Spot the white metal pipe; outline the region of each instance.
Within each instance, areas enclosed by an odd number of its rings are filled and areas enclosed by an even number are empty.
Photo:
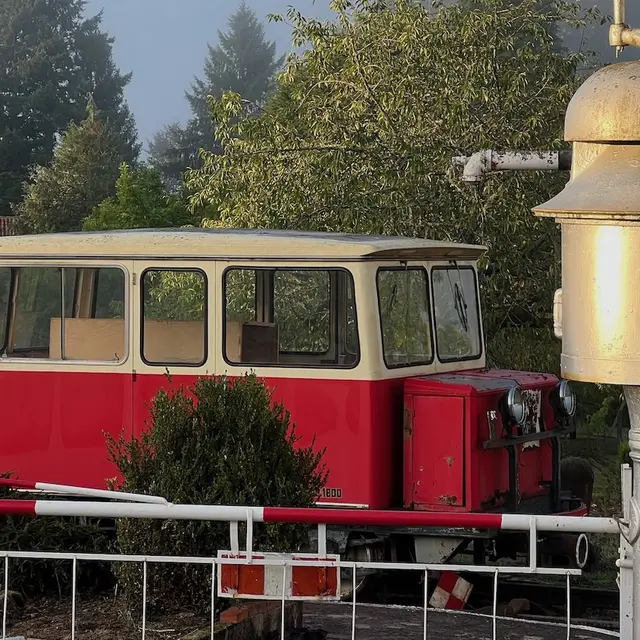
[[[464,166],[462,181],[469,183],[477,183],[482,181],[487,173],[494,171],[504,171],[509,170],[532,171],[546,170],[553,171],[565,171],[571,168],[572,152],[568,150],[556,151],[515,151],[499,152],[492,150],[481,150],[469,156],[457,156],[453,163]]]
[[[247,513],[251,512],[254,522],[263,522],[263,508],[259,507],[228,506],[216,505],[182,505],[172,504],[110,503],[75,501],[36,501],[35,515],[42,516],[75,517],[112,518],[168,519],[183,520],[199,520],[236,522],[246,522]]]

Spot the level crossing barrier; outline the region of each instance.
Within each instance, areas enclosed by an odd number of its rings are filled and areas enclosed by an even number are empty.
[[[172,504],[160,497],[105,491],[89,494],[77,487],[2,480],[0,484],[24,490],[51,491],[64,496],[115,498],[115,502],[56,500],[0,499],[0,514],[39,517],[137,518],[171,520],[196,520],[229,523],[230,549],[218,550],[217,557],[184,557],[155,555],[103,554],[0,550],[0,558],[4,558],[4,594],[2,628],[3,640],[7,637],[8,595],[12,559],[63,560],[72,562],[71,640],[76,639],[77,569],[80,562],[130,562],[142,564],[142,639],[147,635],[146,595],[148,564],[202,564],[211,566],[211,637],[214,638],[216,598],[279,600],[282,604],[280,637],[285,638],[285,602],[290,601],[336,601],[341,599],[341,571],[347,569],[351,574],[351,639],[356,640],[357,574],[358,570],[385,570],[421,572],[424,578],[423,639],[429,639],[428,579],[431,572],[481,573],[493,576],[492,639],[498,639],[497,593],[500,575],[550,575],[566,577],[566,638],[571,638],[571,630],[579,628],[571,623],[571,578],[582,574],[582,570],[539,566],[537,555],[537,532],[606,533],[620,536],[619,582],[620,592],[620,638],[631,638],[632,610],[632,562],[629,546],[625,539],[626,522],[610,518],[512,514],[471,514],[406,511],[375,511],[355,509],[256,507]],[[359,526],[440,527],[520,531],[529,533],[529,565],[520,566],[341,561],[339,556],[327,553],[327,525]],[[305,524],[317,526],[317,553],[261,553],[253,548],[253,526],[257,523]],[[627,517],[630,495],[630,468],[626,464],[622,470]],[[247,525],[243,550],[240,544],[239,523]]]

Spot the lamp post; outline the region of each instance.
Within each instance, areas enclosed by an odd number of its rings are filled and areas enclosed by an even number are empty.
[[[633,493],[627,537],[633,548],[633,639],[640,640],[640,60],[606,66],[587,79],[573,97],[568,107],[565,120],[565,139],[573,145],[570,179],[563,191],[547,202],[534,208],[534,215],[554,218],[561,225],[562,245],[562,310],[561,317],[562,353],[561,368],[563,377],[574,380],[623,386],[630,417],[629,445],[633,471]],[[617,22],[611,26],[610,43],[618,48],[639,43],[638,32],[625,25],[623,0],[615,0]]]

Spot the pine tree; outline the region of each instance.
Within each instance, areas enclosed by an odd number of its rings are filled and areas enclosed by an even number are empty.
[[[200,220],[190,212],[185,202],[167,192],[158,171],[148,167],[139,167],[132,170],[126,163],[121,166],[120,175],[116,183],[116,196],[99,204],[83,222],[83,230],[88,231],[119,229],[152,228],[165,228],[199,224]]]
[[[80,230],[84,220],[98,204],[115,195],[115,187],[120,171],[121,162],[126,161],[130,147],[118,126],[98,110],[91,100],[87,109],[87,118],[79,125],[72,123],[62,137],[51,164],[37,166],[32,173],[30,183],[26,185],[24,200],[14,208],[17,218],[18,232],[23,233],[48,233]]]
[[[11,205],[20,201],[23,192],[22,187],[32,165],[45,165],[51,161],[57,139],[71,122],[79,123],[83,120],[88,96],[92,94],[99,109],[111,119],[125,142],[127,160],[134,160],[139,152],[134,121],[124,101],[123,91],[132,76],[119,73],[112,60],[112,39],[100,30],[101,14],[89,19],[83,19],[86,0],[2,0],[0,6],[0,96],[0,216],[11,213]]]
[[[275,75],[283,63],[284,57],[276,58],[276,44],[266,40],[264,28],[253,11],[243,1],[238,9],[229,19],[227,33],[218,31],[219,43],[215,46],[208,45],[208,55],[205,61],[203,77],[195,79],[186,95],[193,115],[185,128],[175,125],[170,125],[156,135],[149,148],[151,162],[163,175],[169,185],[174,186],[180,183],[183,171],[199,166],[198,150],[203,148],[209,151],[218,151],[218,146],[207,103],[207,96],[220,97],[224,91],[232,91],[239,94],[251,105],[259,106],[263,104],[273,85]]]

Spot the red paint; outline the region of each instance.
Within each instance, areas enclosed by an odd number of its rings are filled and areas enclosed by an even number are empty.
[[[438,508],[445,506],[465,507],[465,402],[463,397],[434,395],[432,396],[416,395],[409,397],[411,408],[410,436],[405,441],[408,445],[405,478],[405,506],[412,508],[416,505]]]
[[[36,482],[15,480],[10,478],[0,478],[0,486],[18,489],[36,489]]]
[[[244,565],[222,564],[220,568],[221,572],[221,585],[223,593],[249,595],[264,595],[265,565]],[[254,560],[264,560],[264,556],[254,555]],[[234,557],[223,554],[222,558]]]
[[[490,529],[500,529],[502,525],[502,514],[412,511],[364,510],[320,508],[313,509],[294,508],[264,507],[264,522],[270,522],[313,524],[324,523],[330,525],[409,527],[452,527]]]
[[[415,427],[409,442],[405,439],[404,482],[413,482],[410,490],[405,486],[405,507],[430,510],[448,510],[483,511],[501,506],[505,498],[496,498],[496,493],[507,493],[509,486],[508,451],[504,448],[484,450],[482,442],[490,439],[487,411],[499,409],[499,402],[509,388],[509,380],[514,380],[524,389],[542,389],[542,415],[547,428],[553,428],[557,422],[548,396],[559,380],[553,375],[499,370],[482,370],[478,371],[407,379],[405,385],[405,403],[412,408]],[[524,450],[519,446],[519,486],[522,500],[544,495],[549,491],[540,482],[551,480],[552,468],[551,446],[549,441],[541,441],[539,446]],[[434,504],[434,496],[458,495],[460,491],[459,473],[451,473],[445,459],[459,456],[464,434],[464,502]],[[413,483],[418,476],[420,467],[424,468],[423,479],[432,478],[432,490],[415,493]],[[447,406],[454,399],[464,401],[464,412]],[[498,411],[497,434],[502,432],[501,416]]]
[[[12,472],[20,478],[33,478],[37,481],[102,488],[106,488],[106,478],[116,475],[114,468],[109,462],[105,442],[105,431],[117,437],[122,433],[129,438],[132,432],[132,375],[124,373],[65,372],[61,366],[62,371],[35,372],[0,369],[0,415],[3,423],[0,432],[0,472]]]
[[[295,597],[313,596],[330,597],[336,597],[339,567],[324,567],[312,566],[308,567],[300,566],[292,566],[291,594]],[[292,561],[307,561],[325,560],[332,563],[332,559],[320,558],[304,558],[293,556]]]
[[[4,515],[25,516],[36,516],[36,500],[0,500],[0,514]]]
[[[335,495],[321,498],[321,502],[367,506],[378,510],[398,505],[401,500],[401,425],[403,380],[371,381],[349,381],[330,379],[268,378],[265,383],[274,390],[274,400],[282,403],[290,413],[300,439],[299,446],[309,446],[315,437],[315,450],[326,449],[323,461],[329,472],[326,489],[340,491],[340,496]],[[168,389],[195,382],[195,377],[174,377],[170,384],[165,375],[146,375],[138,374],[134,385],[135,413],[135,432],[139,433],[149,418],[148,405],[159,388]]]

